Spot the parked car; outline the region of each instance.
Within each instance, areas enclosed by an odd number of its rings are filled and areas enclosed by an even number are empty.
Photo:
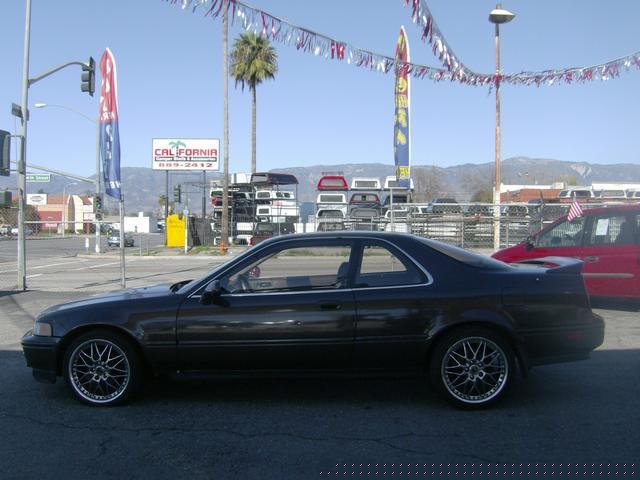
[[[107,242],[109,247],[120,247],[120,230],[111,230]],[[125,247],[134,247],[134,239],[132,235],[128,233],[124,233],[124,243]]]
[[[559,192],[558,197],[560,199],[570,200],[573,199],[587,199],[596,197],[594,190],[590,187],[572,187]]]
[[[585,209],[582,216],[570,221],[564,216],[518,245],[495,253],[493,257],[508,263],[550,256],[580,258],[584,263],[583,275],[589,294],[598,302],[614,299],[632,302],[640,302],[640,213],[640,205],[618,205],[605,208]]]
[[[25,225],[24,228],[24,234],[25,236],[29,236],[34,234],[32,227]],[[19,230],[17,226],[16,227],[12,227],[10,230],[10,235],[16,236],[19,234]]]
[[[626,190],[622,189],[605,189],[607,190],[602,190],[597,193],[596,197],[603,200],[623,200],[627,198]]]
[[[3,224],[1,225],[0,226],[0,235],[7,235],[11,234],[12,227],[8,224]]]
[[[591,311],[580,272],[583,263],[574,259],[561,259],[555,268],[523,265],[516,267],[448,245],[411,235],[376,232],[341,232],[281,236],[266,240],[196,280],[109,293],[49,308],[37,316],[33,329],[21,339],[25,356],[36,380],[52,382],[62,375],[72,395],[85,404],[96,406],[117,405],[130,399],[148,373],[212,374],[238,376],[396,375],[428,376],[437,390],[454,405],[467,408],[488,406],[505,395],[519,368],[524,374],[534,365],[586,359],[603,341],[604,321]]]
[[[462,208],[454,198],[434,198],[430,203],[428,208],[430,213],[437,214],[459,214],[462,212]]]

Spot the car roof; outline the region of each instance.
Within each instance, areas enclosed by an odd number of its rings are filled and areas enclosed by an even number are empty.
[[[328,232],[319,232],[292,234],[282,235],[269,239],[268,244],[276,243],[280,241],[318,239],[340,239],[361,238],[385,240],[393,243],[397,241],[418,241],[418,237],[410,234],[395,232],[381,232],[359,231],[332,231]],[[438,243],[428,239],[421,239],[430,244],[433,243],[434,247]],[[263,242],[265,245],[267,242]]]
[[[590,215],[594,215],[613,211],[628,212],[636,212],[640,213],[640,204],[633,204],[627,205],[624,204],[620,205],[613,205],[604,207],[590,208],[585,208],[583,212],[583,216]]]

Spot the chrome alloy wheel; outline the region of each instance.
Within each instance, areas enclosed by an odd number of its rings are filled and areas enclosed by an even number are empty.
[[[508,360],[504,351],[495,343],[487,338],[479,337],[467,337],[457,341],[446,351],[441,364],[441,377],[444,385],[450,394],[463,403],[474,404],[481,404],[489,401],[500,393],[507,383],[509,372]]]
[[[107,403],[112,402],[124,393],[131,379],[130,364],[124,352],[120,347],[108,340],[102,339],[90,339],[77,346],[71,355],[68,365],[68,373],[72,386],[79,395],[91,403]]]

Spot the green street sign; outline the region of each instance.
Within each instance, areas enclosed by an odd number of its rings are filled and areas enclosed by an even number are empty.
[[[50,183],[51,179],[51,174],[45,173],[47,174],[26,174],[26,182],[29,183]]]

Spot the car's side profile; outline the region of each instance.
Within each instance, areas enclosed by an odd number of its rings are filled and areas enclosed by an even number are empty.
[[[428,377],[445,398],[461,408],[491,405],[506,393],[518,370],[525,373],[536,364],[585,359],[603,341],[604,327],[602,319],[591,312],[580,273],[581,261],[564,259],[553,269],[533,266],[515,267],[453,247],[409,235],[377,232],[339,232],[281,236],[267,240],[200,279],[176,284],[115,292],[50,308],[38,317],[33,329],[21,340],[27,361],[37,379],[50,382],[62,375],[73,395],[89,405],[115,405],[131,398],[146,372],[206,373],[221,376],[411,375]]]
[[[550,256],[569,257],[578,258],[584,262],[583,274],[588,292],[594,301],[602,302],[612,300],[640,304],[640,205],[617,205],[604,208],[585,209],[583,215],[570,221],[565,215],[535,234],[528,240],[518,245],[496,252],[493,257],[508,263]]]

